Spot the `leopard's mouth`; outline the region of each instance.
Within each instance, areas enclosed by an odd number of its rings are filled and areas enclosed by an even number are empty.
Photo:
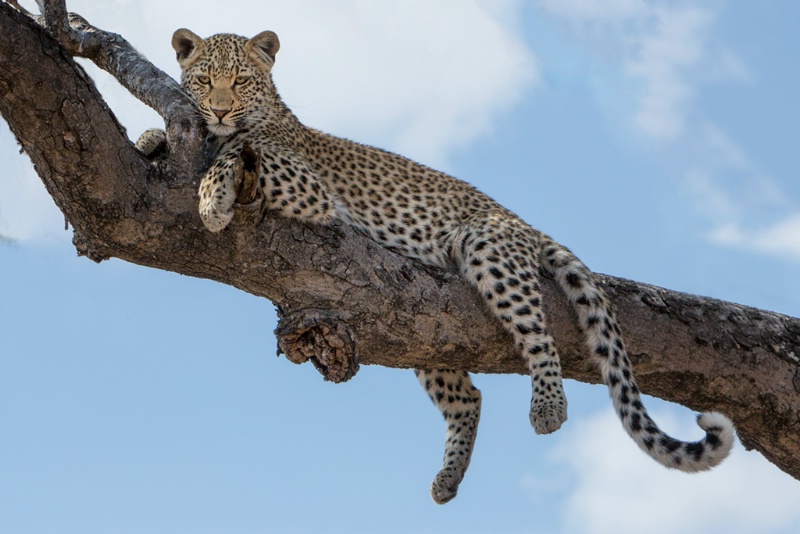
[[[219,121],[213,122],[207,122],[207,127],[210,132],[215,135],[220,136],[229,136],[235,133],[238,129],[237,127],[218,120]]]

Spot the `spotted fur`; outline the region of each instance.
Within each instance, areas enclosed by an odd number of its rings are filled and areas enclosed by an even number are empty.
[[[590,353],[599,366],[617,412],[626,430],[644,451],[665,466],[691,472],[709,469],[724,459],[733,445],[733,424],[722,414],[706,413],[697,418],[707,437],[692,443],[678,441],[661,432],[645,410],[611,305],[589,271],[572,253],[466,183],[395,154],[316,131],[302,125],[280,99],[270,75],[280,43],[273,32],[264,32],[251,39],[223,33],[204,40],[183,28],[174,34],[173,45],[182,69],[182,86],[195,99],[211,134],[216,159],[201,181],[199,209],[203,222],[211,232],[221,232],[232,218],[236,190],[234,165],[245,140],[262,153],[260,180],[267,208],[310,223],[325,224],[337,219],[359,228],[379,244],[436,267],[457,266],[464,277],[477,288],[492,312],[513,336],[516,346],[529,368],[533,389],[529,420],[538,434],[555,432],[568,417],[558,353],[545,324],[539,276],[541,270],[554,276],[574,307]],[[445,503],[454,497],[469,463],[480,417],[481,396],[465,372],[448,370],[420,370],[415,373],[448,424],[444,464],[432,485],[431,493],[436,502]]]

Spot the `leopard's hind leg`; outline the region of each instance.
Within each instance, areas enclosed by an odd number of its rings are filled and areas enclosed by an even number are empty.
[[[464,371],[442,370],[415,370],[415,374],[435,405],[443,415],[447,426],[446,440],[443,466],[431,485],[431,496],[436,503],[443,504],[455,497],[459,486],[469,465],[477,432],[481,407],[481,395],[479,390],[473,386],[468,374]]]
[[[463,224],[452,243],[452,254],[465,278],[476,287],[487,304],[506,330],[512,334],[519,352],[528,365],[532,382],[532,396],[530,414],[530,422],[538,434],[547,434],[558,430],[567,417],[567,402],[563,391],[561,367],[554,341],[546,327],[538,276],[541,235],[508,211],[499,209],[488,212],[478,213]]]

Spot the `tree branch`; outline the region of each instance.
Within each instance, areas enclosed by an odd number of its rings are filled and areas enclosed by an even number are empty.
[[[90,80],[48,33],[5,3],[0,3],[0,61],[0,112],[33,162],[47,189],[75,229],[75,242],[79,252],[97,260],[114,256],[137,264],[215,280],[269,299],[279,307],[281,322],[277,330],[279,345],[293,362],[311,358],[332,380],[345,380],[362,364],[417,368],[458,368],[478,373],[527,373],[508,336],[487,313],[475,292],[453,273],[428,268],[388,251],[344,225],[322,228],[270,216],[255,226],[253,207],[239,209],[232,225],[219,235],[205,231],[197,214],[196,185],[204,159],[198,142],[201,130],[194,119],[176,138],[188,140],[182,163],[168,160],[176,153],[175,134],[169,158],[153,165],[137,153]],[[700,410],[720,410],[735,420],[744,446],[757,449],[788,474],[800,479],[800,319],[605,276],[597,276],[617,310],[642,391]],[[137,85],[136,93],[157,104],[169,124],[184,121],[169,100],[174,97],[185,109],[185,97],[176,95],[163,79],[152,85],[131,72],[154,72],[147,61],[125,49],[123,40],[102,38],[97,56],[126,86]],[[543,284],[549,322],[560,351],[566,377],[593,383],[601,378],[585,355],[583,342],[563,295],[550,280]]]
[[[67,12],[64,0],[43,0],[44,10],[44,21],[48,29],[70,55],[90,59],[100,68],[112,75],[134,96],[153,109],[164,118],[168,144],[172,149],[169,155],[161,163],[166,173],[176,176],[192,177],[200,173],[208,162],[198,154],[203,154],[203,143],[205,136],[205,127],[194,104],[182,90],[177,82],[142,56],[131,44],[120,35],[100,30],[79,15]],[[37,21],[42,22],[41,17],[37,17]]]

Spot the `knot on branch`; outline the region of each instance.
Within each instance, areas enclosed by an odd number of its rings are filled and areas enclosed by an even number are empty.
[[[283,353],[289,361],[299,365],[310,360],[327,381],[338,383],[347,381],[357,373],[359,365],[355,349],[354,335],[349,326],[337,315],[321,310],[310,311],[306,310],[287,317],[281,317],[275,332],[278,342],[278,354]]]

